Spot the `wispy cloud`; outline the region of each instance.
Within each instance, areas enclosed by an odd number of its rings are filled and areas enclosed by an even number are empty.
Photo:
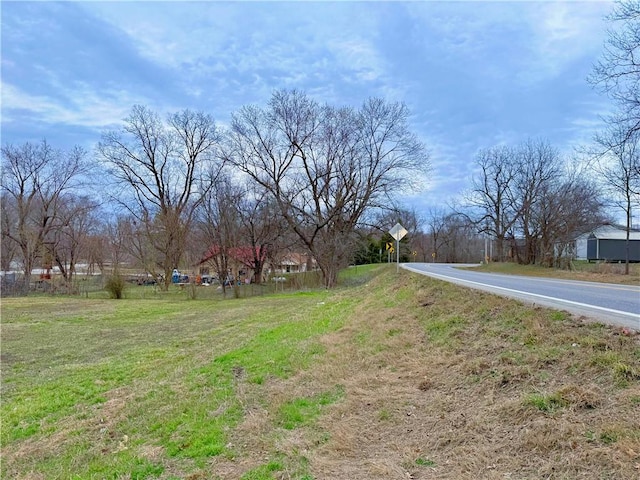
[[[208,79],[214,87],[226,87],[231,84],[225,78],[242,78],[242,83],[250,88],[243,89],[243,94],[258,93],[263,99],[275,88],[300,88],[317,91],[331,91],[329,83],[366,84],[375,89],[376,83],[386,83],[389,74],[372,38],[376,36],[378,17],[367,12],[367,5],[330,3],[313,5],[314,14],[309,14],[308,5],[292,3],[202,3],[167,4],[161,9],[151,9],[143,3],[122,6],[112,4],[84,5],[85,10],[122,31],[138,54],[162,67],[185,72],[181,80],[188,92],[201,96],[202,88],[192,86]],[[357,22],[352,21],[356,9],[359,13]]]
[[[594,57],[598,55],[604,42],[606,31],[604,17],[611,9],[611,2],[601,2],[575,3],[569,2],[546,2],[530,10],[527,20],[531,35],[527,56],[530,60],[528,67],[524,69],[526,73],[531,76],[530,81],[540,80],[558,75],[562,72],[575,67],[576,60],[587,56]]]
[[[25,111],[31,112],[35,121],[51,124],[59,124],[75,126],[79,125],[99,129],[112,126],[120,122],[126,115],[136,100],[129,92],[112,90],[110,91],[96,92],[88,85],[79,85],[65,97],[64,101],[48,96],[31,94],[14,85],[2,81],[2,89],[3,123],[12,123],[15,114]]]
[[[409,8],[411,15],[426,26],[419,35],[427,52],[437,52],[448,60],[473,69],[477,75],[479,82],[483,79],[498,81],[508,76],[525,85],[556,76],[559,72],[573,67],[573,62],[578,58],[594,54],[600,50],[605,34],[603,18],[610,10],[612,2],[476,2],[473,8],[460,8],[460,3],[413,3]]]

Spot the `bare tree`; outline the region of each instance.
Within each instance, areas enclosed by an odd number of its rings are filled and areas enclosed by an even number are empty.
[[[105,245],[107,252],[107,259],[110,266],[111,275],[119,275],[121,265],[124,263],[135,263],[144,270],[144,272],[150,274],[155,278],[160,278],[156,269],[156,263],[153,259],[147,257],[153,252],[151,247],[146,244],[147,240],[144,234],[145,230],[138,227],[138,223],[134,217],[130,215],[119,215],[109,219],[105,226],[104,236],[106,240]]]
[[[472,191],[467,197],[467,204],[477,212],[470,215],[474,220],[481,232],[487,233],[496,239],[497,259],[502,262],[505,258],[505,239],[516,223],[518,211],[513,202],[513,194],[511,190],[517,174],[517,152],[513,148],[501,145],[481,150],[476,154],[476,163],[479,168],[479,173],[472,178]]]
[[[429,258],[430,261],[440,261],[441,248],[445,243],[445,236],[447,220],[451,213],[443,208],[434,208],[429,209],[427,222],[430,239]]]
[[[633,218],[633,210],[640,205],[640,131],[632,129],[621,122],[610,123],[607,130],[596,135],[595,140],[599,148],[596,148],[597,171],[613,205],[624,213],[625,219],[626,240],[625,255],[625,274],[629,274],[630,236]]]
[[[1,235],[0,250],[0,270],[7,272],[11,270],[15,259],[18,255],[18,244],[8,236],[13,226],[17,224],[17,220],[15,216],[16,212],[15,199],[9,195],[4,190],[0,194],[0,229]]]
[[[540,192],[532,220],[536,225],[538,248],[540,253],[538,263],[544,266],[567,268],[571,267],[571,261],[574,253],[573,249],[575,238],[580,234],[589,231],[603,223],[605,219],[601,194],[595,182],[579,171],[569,171],[544,185]]]
[[[338,271],[348,263],[354,247],[356,226],[368,209],[382,205],[393,190],[409,187],[416,173],[428,168],[428,158],[423,145],[408,129],[408,110],[403,104],[386,102],[379,99],[370,99],[358,110],[321,105],[298,91],[277,91],[266,109],[246,105],[233,116],[231,133],[225,151],[225,157],[270,193],[287,223],[313,255],[322,273],[325,286],[329,288],[336,285]]]
[[[57,217],[54,219],[49,237],[52,247],[52,256],[70,291],[73,285],[73,278],[76,272],[77,263],[81,259],[87,260],[89,253],[88,236],[93,232],[97,224],[95,214],[97,210],[98,204],[87,196],[66,195],[61,199]]]
[[[38,144],[26,143],[20,146],[7,145],[2,148],[2,186],[4,201],[3,208],[13,209],[9,217],[12,221],[3,227],[3,241],[15,242],[19,250],[24,273],[25,288],[29,286],[30,276],[38,259],[44,255],[45,244],[59,215],[65,193],[77,186],[75,182],[87,171],[86,154],[82,148],[76,147],[67,152],[56,150],[44,140]]]
[[[516,147],[516,167],[513,183],[509,190],[510,200],[516,211],[518,229],[524,240],[524,253],[516,249],[515,255],[521,263],[530,264],[535,264],[540,251],[539,246],[540,231],[543,225],[537,221],[537,213],[543,197],[543,192],[550,190],[550,186],[561,174],[560,156],[557,150],[544,140],[534,140],[530,139]]]
[[[604,48],[602,57],[596,64],[588,79],[591,84],[599,88],[613,100],[617,107],[618,114],[608,119],[609,123],[621,122],[626,128],[625,134],[620,140],[624,141],[626,137],[640,130],[640,1],[636,0],[618,1],[608,19],[615,27],[610,30]]]
[[[483,240],[479,237],[477,225],[465,216],[453,212],[444,216],[440,234],[439,261],[448,263],[469,262],[476,262],[483,257]]]
[[[230,277],[230,269],[232,265],[231,250],[238,245],[241,225],[237,206],[243,195],[243,189],[239,185],[232,181],[230,176],[216,172],[207,182],[212,186],[210,191],[198,209],[196,225],[201,239],[201,243],[207,247],[205,257],[212,263],[223,290],[223,294],[226,294],[227,281]]]
[[[94,274],[96,271],[96,267],[101,274],[105,274],[106,260],[108,257],[108,238],[105,234],[107,227],[104,221],[99,221],[98,224],[97,231],[88,235],[86,242],[86,250],[87,272],[89,274]]]
[[[162,122],[157,114],[142,106],[135,105],[120,131],[105,133],[98,147],[98,151],[109,167],[117,183],[122,189],[117,200],[136,220],[139,226],[143,228],[148,245],[153,249],[157,265],[163,270],[166,289],[170,283],[172,270],[178,266],[184,251],[185,237],[190,227],[194,212],[208,193],[206,184],[198,181],[204,169],[214,160],[219,134],[212,116],[187,110],[169,115],[167,122]]]
[[[480,174],[473,180],[474,190],[469,199],[470,206],[479,212],[464,215],[473,221],[481,232],[487,232],[496,239],[497,259],[505,260],[506,238],[512,239],[511,253],[520,262],[530,264],[536,263],[548,266],[556,265],[559,256],[582,230],[603,220],[601,196],[594,183],[582,172],[564,168],[557,150],[544,140],[529,140],[515,147],[500,146],[481,151],[478,156]],[[465,233],[468,238],[472,233]]]
[[[286,224],[279,212],[275,203],[270,197],[266,190],[254,188],[248,185],[238,201],[237,208],[241,229],[239,233],[241,242],[250,249],[246,258],[247,267],[254,271],[253,278],[254,283],[261,283],[266,260],[282,247],[282,239],[286,228]]]
[[[632,208],[639,204],[640,188],[640,164],[637,151],[638,136],[640,132],[640,59],[640,1],[636,0],[618,1],[608,19],[615,26],[608,33],[601,60],[596,64],[588,80],[612,99],[616,107],[615,113],[604,119],[607,125],[605,131],[595,136],[599,173],[616,206],[625,212],[627,233],[625,271],[629,272],[629,237],[632,221]]]
[[[416,253],[414,260],[420,262],[432,262],[435,258],[431,256],[433,252],[431,236],[427,233],[421,230],[419,230],[412,239],[411,246],[412,250]]]

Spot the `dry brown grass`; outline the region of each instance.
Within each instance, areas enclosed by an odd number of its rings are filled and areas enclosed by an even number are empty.
[[[324,361],[286,381],[270,383],[261,407],[256,409],[257,398],[246,400],[253,408],[234,436],[240,447],[238,460],[216,460],[215,471],[223,478],[233,478],[277,452],[291,458],[304,456],[315,479],[540,479],[637,479],[640,470],[640,389],[637,379],[620,382],[611,363],[614,357],[623,362],[638,361],[638,336],[626,337],[615,330],[584,323],[545,309],[531,309],[515,302],[417,277],[406,275],[399,279],[391,296],[370,295],[345,327],[323,338],[327,352]],[[274,407],[288,397],[309,395],[335,384],[344,385],[345,398],[328,408],[315,427],[287,431],[274,429],[271,419]],[[541,410],[530,400],[536,396],[557,399],[557,409]],[[281,471],[280,478],[294,478]],[[442,328],[432,328],[439,321]]]
[[[571,270],[550,268],[532,265],[521,265],[509,262],[493,262],[472,268],[482,271],[509,274],[546,277],[604,283],[635,285],[640,284],[640,263],[634,263],[629,265],[629,275],[625,274],[625,265],[618,263],[610,263],[602,262],[598,263],[578,262],[573,262]]]

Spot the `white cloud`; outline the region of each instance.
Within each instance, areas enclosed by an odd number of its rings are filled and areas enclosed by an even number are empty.
[[[112,126],[120,122],[126,115],[132,104],[136,103],[129,93],[125,91],[112,90],[101,92],[96,92],[87,85],[76,85],[74,89],[69,91],[69,95],[62,101],[51,96],[29,94],[16,86],[2,81],[2,123],[11,123],[16,113],[23,111],[29,111],[37,120],[53,124],[63,124],[73,126],[82,126],[99,129]]]
[[[157,5],[145,2],[95,2],[97,3],[82,3],[83,8],[90,14],[98,17],[124,33],[129,37],[131,45],[144,57],[159,64],[172,68],[177,68],[186,63],[196,63],[198,59],[207,57],[216,47],[218,42],[224,38],[224,34],[235,22],[224,14],[228,10],[223,3],[207,3],[203,2],[193,3],[168,2]]]
[[[572,3],[568,2],[546,2],[531,9],[526,18],[532,34],[529,55],[531,62],[530,66],[526,70],[528,74],[532,76],[531,80],[555,76],[562,71],[570,67],[573,61],[586,55],[593,55],[594,61],[601,51],[606,33],[604,17],[611,9],[612,4],[607,2]]]
[[[373,81],[381,78],[385,73],[384,63],[376,50],[370,42],[360,38],[347,38],[332,40],[327,45],[331,51],[341,70],[347,73],[354,75],[353,81]]]
[[[224,77],[242,75],[252,79],[252,88],[267,92],[279,87],[317,88],[319,82],[340,81],[355,84],[389,83],[386,66],[373,43],[377,30],[378,19],[360,4],[322,3],[305,8],[303,4],[219,3],[164,3],[160,9],[144,3],[123,5],[110,3],[84,4],[86,11],[126,33],[132,46],[144,57],[163,67],[184,72],[184,83],[189,84],[209,78],[226,84]]]
[[[604,99],[599,102],[590,103],[583,107],[584,114],[570,118],[567,123],[568,125],[566,135],[567,140],[561,152],[568,156],[574,155],[576,150],[593,143],[596,133],[602,131],[605,126],[603,119],[606,114],[610,112],[613,106]]]
[[[414,34],[422,42],[427,53],[437,52],[444,58],[463,66],[468,65],[476,71],[478,78],[493,78],[498,81],[508,78],[527,84],[554,77],[564,70],[570,68],[575,60],[586,55],[598,56],[606,33],[603,17],[611,10],[612,2],[566,2],[477,2],[474,8],[460,8],[460,4],[421,2],[409,4],[408,10],[422,29],[414,29]]]

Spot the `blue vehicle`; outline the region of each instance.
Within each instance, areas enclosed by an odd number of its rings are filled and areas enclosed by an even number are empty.
[[[174,269],[172,275],[172,283],[180,283],[181,281],[181,276],[180,272],[176,269]]]

